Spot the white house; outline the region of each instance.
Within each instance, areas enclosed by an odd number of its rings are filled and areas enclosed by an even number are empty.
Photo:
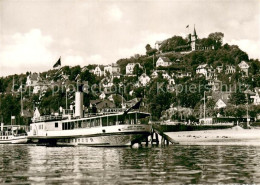
[[[156,67],[163,66],[161,67],[166,67],[171,65],[171,60],[170,62],[169,58],[165,57],[159,57],[156,63]]]
[[[254,99],[253,102],[254,105],[260,105],[260,100],[259,91],[257,87],[255,90],[256,94],[253,96],[250,97]]]
[[[98,65],[94,70],[94,72],[93,70],[94,75],[98,76],[102,76],[102,71]]]
[[[235,66],[231,65],[227,65],[226,67],[225,74],[232,74],[236,72],[236,70]]]
[[[135,65],[139,65],[140,69],[141,68],[143,67],[138,63],[128,63],[126,67],[126,74],[128,75],[132,75],[134,70]]]
[[[225,108],[227,105],[222,99],[220,99],[216,102],[215,107],[215,109]]]
[[[201,64],[203,65],[199,65],[196,69],[196,74],[203,74],[205,76],[207,80],[210,79],[214,78],[215,74],[215,70],[210,66],[209,66],[206,64]]]
[[[142,86],[146,86],[150,81],[150,77],[144,73],[139,77],[139,81]]]
[[[199,65],[196,69],[196,74],[202,74],[207,77],[208,73],[207,66],[207,64],[201,64],[203,65]]]
[[[38,73],[34,73],[29,75],[28,74],[26,82],[26,86],[34,86],[38,85],[38,82],[42,80],[39,74]]]
[[[242,72],[243,71],[245,74],[245,76],[248,76],[248,72],[249,66],[245,61],[241,61],[238,65]]]
[[[111,74],[109,75],[120,74],[120,67],[115,63],[110,64],[112,65],[108,65],[104,67],[104,74],[106,77],[107,73]]]
[[[158,76],[158,72],[156,70],[154,71],[153,72],[151,75],[152,78],[157,78]]]

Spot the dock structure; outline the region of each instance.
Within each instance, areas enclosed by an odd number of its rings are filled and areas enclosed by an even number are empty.
[[[161,143],[161,146],[168,146],[170,144],[178,144],[180,143],[174,140],[162,131],[158,125],[154,124],[152,126],[152,130],[150,135],[149,135],[144,138],[137,140],[136,139],[133,143],[132,141],[132,146],[137,143],[140,145],[142,145],[143,142],[145,142],[145,146],[148,146],[149,144],[149,137],[150,139],[150,144],[153,146],[159,146]]]
[[[180,143],[174,140],[162,131],[158,125],[153,124],[152,126],[151,141],[152,146],[155,142],[156,145],[160,145],[158,144],[161,143],[162,146],[169,145],[170,143],[173,144],[178,144]],[[159,137],[161,138],[161,142],[160,143],[159,141]],[[153,136],[155,135],[155,139],[152,138],[154,138]]]

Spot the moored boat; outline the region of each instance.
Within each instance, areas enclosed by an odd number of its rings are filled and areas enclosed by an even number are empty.
[[[123,110],[111,112],[106,112],[91,114],[87,114],[83,115],[83,99],[82,92],[76,92],[75,99],[75,114],[73,110],[63,110],[63,115],[49,116],[42,116],[32,119],[33,123],[30,126],[30,130],[28,133],[28,137],[31,142],[42,144],[43,143],[47,143],[57,145],[75,145],[102,146],[128,146],[133,144],[139,140],[151,134],[151,125],[148,124],[150,114],[148,113],[136,111],[131,111],[136,107],[136,105],[127,110]]]
[[[27,143],[27,135],[23,126],[17,125],[10,125],[4,126],[2,122],[1,124],[0,139],[0,144],[22,144]]]

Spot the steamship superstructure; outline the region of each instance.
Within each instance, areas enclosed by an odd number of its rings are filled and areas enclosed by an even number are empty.
[[[114,110],[104,111],[102,113],[88,114],[83,115],[83,96],[82,92],[76,92],[75,97],[75,113],[71,110],[63,110],[63,115],[47,116],[41,116],[37,118],[33,118],[33,122],[30,126],[30,130],[28,133],[28,137],[31,142],[42,143],[49,143],[59,145],[80,145],[103,146],[125,146],[133,144],[140,139],[149,135],[151,131],[151,125],[148,124],[149,113],[135,111],[131,108],[127,110],[123,110],[119,111],[118,109]]]

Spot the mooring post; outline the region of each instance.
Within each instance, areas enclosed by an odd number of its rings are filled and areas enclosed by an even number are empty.
[[[148,146],[148,137],[149,137],[148,135],[145,139],[145,143],[147,144],[144,145]]]
[[[159,144],[159,140],[157,132],[155,135],[156,137],[156,144],[158,147]]]
[[[151,145],[153,145],[153,140],[154,130],[152,130],[151,135]]]

